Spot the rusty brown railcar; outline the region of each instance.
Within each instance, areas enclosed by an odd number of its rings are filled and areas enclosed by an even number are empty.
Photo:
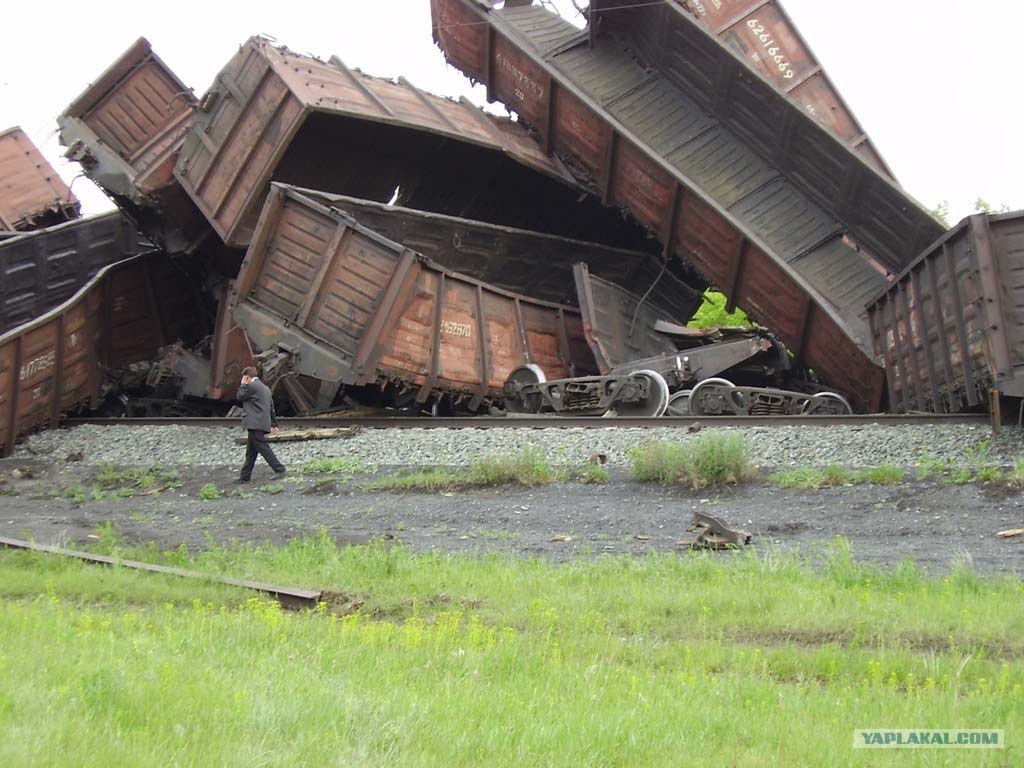
[[[398,383],[415,391],[420,402],[441,394],[466,401],[471,409],[492,398],[499,398],[507,375],[523,363],[533,363],[559,377],[595,371],[595,362],[584,336],[577,308],[533,299],[496,288],[451,270],[363,226],[339,208],[326,206],[292,188],[275,186],[271,191],[237,281],[232,315],[260,350],[287,356],[290,371],[322,381],[319,400],[328,405],[341,384]]]
[[[1024,397],[1024,318],[1021,299],[1024,294],[1024,211],[997,215],[979,214],[966,218],[923,252],[899,278],[868,306],[875,352],[885,360],[890,403],[895,411],[957,412],[987,405],[991,388],[1011,397]]]
[[[148,252],[107,266],[67,301],[31,322],[0,335],[0,454],[10,456],[17,438],[44,425],[55,426],[63,413],[98,403],[105,370],[141,361],[149,362],[160,347],[180,338],[192,342],[203,333],[202,322],[192,301],[192,285],[184,274],[170,265],[164,253]]]
[[[51,309],[76,293],[100,268],[153,248],[122,213],[110,213],[70,222],[0,240],[0,333],[30,321]]]
[[[898,206],[856,232],[873,243],[895,228],[899,232],[880,253],[893,265],[907,262],[901,250],[927,230],[932,239],[942,228],[926,213],[899,211],[910,204],[892,184],[879,176],[769,84],[751,75],[742,63],[676,5],[654,4],[606,14],[627,32],[638,13],[657,11],[665,30],[687,29],[696,39],[693,55],[707,67],[721,66],[719,90],[696,80],[687,89],[634,59],[637,50],[659,54],[657,44],[645,39],[627,51],[617,38],[579,30],[539,6],[494,9],[471,0],[433,0],[435,37],[449,61],[469,76],[487,83],[490,96],[511,106],[537,133],[543,145],[589,175],[602,190],[605,203],[625,208],[661,240],[666,249],[690,263],[758,321],[771,327],[793,352],[827,383],[848,393],[858,410],[878,410],[884,394],[883,374],[872,358],[865,308],[867,300],[885,285],[884,271],[851,242],[847,226],[815,199],[833,191],[822,186],[817,197],[808,196],[794,180],[801,167],[788,151],[798,141],[824,161],[835,150],[858,166],[846,169],[857,182],[836,199],[863,204],[870,218],[882,204]],[[756,120],[748,111],[755,97],[771,106],[765,117],[788,118],[785,146],[771,145],[775,165],[765,160],[750,131]],[[865,202],[870,180],[879,180],[888,196]],[[693,67],[674,64],[673,75],[684,76]],[[737,112],[728,121],[714,112],[730,108]],[[697,87],[708,89],[699,102],[690,92]],[[741,110],[749,119],[743,129],[736,125]]]
[[[61,144],[67,147],[66,157],[80,163],[86,175],[137,221],[147,234],[164,249],[174,252],[192,250],[209,232],[208,226],[174,178],[173,170],[184,134],[194,117],[195,100],[190,90],[154,52],[146,38],[140,38],[73,101],[58,118]]]
[[[627,247],[641,247],[646,237],[635,224],[607,215],[593,195],[581,196],[581,185],[566,167],[540,150],[521,124],[487,114],[465,100],[456,101],[425,93],[407,81],[368,77],[333,57],[327,62],[277,47],[258,37],[248,40],[218,76],[201,102],[185,138],[175,170],[176,177],[226,245],[242,248],[249,243],[271,180],[384,202],[393,199],[398,205]]]
[[[892,179],[894,175],[779,0],[674,0],[681,6],[692,13],[711,33],[739,55],[749,67],[780,89],[790,99],[851,147],[868,163]]]
[[[660,319],[681,319],[685,323],[703,302],[703,295],[682,281],[687,276],[677,261],[666,262],[656,255],[508,227],[296,187],[274,184],[328,207],[342,210],[379,235],[399,243],[448,269],[502,289],[529,294],[531,298],[567,304],[577,304],[573,270],[575,263],[586,262],[592,274],[638,295],[646,295],[645,307],[659,307]]]
[[[77,218],[80,211],[80,204],[69,188],[18,126],[0,132],[0,231],[20,231],[49,226]]]

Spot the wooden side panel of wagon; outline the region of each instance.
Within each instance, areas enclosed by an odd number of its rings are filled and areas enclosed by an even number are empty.
[[[71,296],[101,268],[150,248],[131,222],[119,212],[87,218],[0,240],[0,333],[28,322],[46,312]]]
[[[777,87],[805,111],[846,143],[870,164],[891,179],[893,174],[779,0],[674,0],[677,4],[687,10],[711,33],[743,59],[749,67]]]
[[[351,216],[288,187],[273,186],[238,279],[232,314],[259,349],[292,352],[294,371],[325,381],[356,385],[389,380],[417,389],[420,401],[435,393],[447,393],[477,402],[498,395],[510,370],[529,361],[538,364],[552,377],[567,377],[571,369],[583,372],[594,370],[593,358],[572,337],[582,332],[576,308],[535,300],[490,286],[445,268],[357,223]]]
[[[34,229],[41,226],[48,226],[79,217],[80,203],[61,178],[45,159],[19,126],[0,131],[0,231],[17,231]]]

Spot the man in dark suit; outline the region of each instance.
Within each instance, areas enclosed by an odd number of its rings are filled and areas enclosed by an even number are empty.
[[[258,379],[256,369],[250,366],[243,369],[240,387],[237,392],[237,400],[241,402],[243,426],[248,431],[246,459],[239,476],[239,482],[249,482],[258,456],[262,456],[277,475],[286,474],[286,469],[275,455],[266,439],[267,433],[279,431],[270,389]]]

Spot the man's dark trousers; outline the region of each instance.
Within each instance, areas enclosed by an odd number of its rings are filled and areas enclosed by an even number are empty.
[[[285,470],[284,466],[275,455],[266,439],[266,432],[260,430],[248,429],[246,459],[240,473],[240,479],[244,481],[250,480],[258,456],[262,456],[275,472],[279,473]]]

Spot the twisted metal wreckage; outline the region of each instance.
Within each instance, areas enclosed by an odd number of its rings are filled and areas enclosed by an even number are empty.
[[[996,296],[1020,271],[1020,215],[973,221],[966,246],[904,193],[778,2],[592,0],[583,30],[529,1],[431,0],[434,40],[451,63],[518,115],[515,121],[387,79],[250,38],[199,99],[140,38],[57,119],[68,156],[115,201],[121,212],[37,229],[77,215],[79,205],[51,171],[0,189],[0,229],[37,231],[0,233],[0,267],[5,275],[0,338],[0,446],[9,453],[18,436],[84,406],[138,414],[223,412],[242,368],[256,361],[280,398],[299,414],[360,402],[431,412],[488,408],[583,415],[831,414],[896,407],[950,411],[978,404],[991,385],[1016,395],[1013,304]],[[760,326],[697,330],[686,327],[709,285],[722,291]],[[973,319],[980,301],[987,324]]]

